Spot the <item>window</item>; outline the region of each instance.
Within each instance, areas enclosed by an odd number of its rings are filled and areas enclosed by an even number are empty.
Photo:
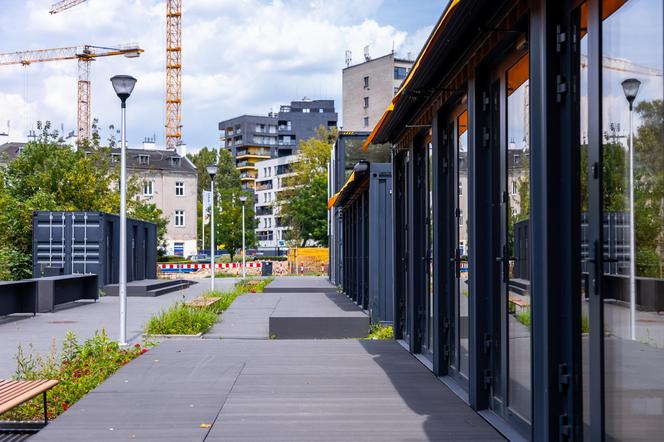
[[[518,191],[517,187],[517,182],[516,180],[512,180],[511,185],[512,183],[512,187],[511,191],[512,195],[517,195]]]
[[[514,154],[514,164],[517,165],[519,164],[520,159],[520,155],[518,154]]]
[[[364,83],[364,88],[368,88],[369,86],[369,76],[365,76],[363,79]]]
[[[181,164],[181,158],[179,157],[171,157],[171,165],[174,166],[180,166]]]
[[[364,127],[369,127],[369,117],[364,117]]]
[[[463,195],[463,186],[461,181],[459,181],[458,190],[458,195],[461,196]]]
[[[323,108],[319,108],[319,113],[324,113],[324,109]]]
[[[395,67],[394,70],[394,79],[398,80],[402,80],[406,78],[408,72],[407,68],[403,67]]]
[[[153,194],[153,181],[144,181],[143,186],[143,195],[146,196],[152,196]]]
[[[176,196],[184,196],[184,182],[176,182],[175,185],[175,192]]]
[[[113,153],[111,159],[113,164],[114,163],[119,162],[121,159],[121,155],[119,154],[117,154]]]
[[[364,97],[364,107],[365,109],[369,107],[369,97]]]
[[[149,155],[145,155],[142,154],[138,155],[138,164],[143,165],[148,165],[149,163]]]
[[[302,111],[304,113],[310,113],[310,109],[308,108],[303,108]]]
[[[185,214],[184,210],[176,210],[175,213],[175,226],[178,227],[184,227],[185,225]]]
[[[463,210],[461,209],[459,209],[459,226],[463,226],[464,225],[463,218]]]

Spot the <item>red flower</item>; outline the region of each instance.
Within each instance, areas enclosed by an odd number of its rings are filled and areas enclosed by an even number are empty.
[[[61,406],[63,411],[66,411],[68,407],[67,408],[67,404],[66,402],[62,402]]]
[[[140,353],[143,354],[147,352],[148,350],[148,348],[143,348]]]
[[[142,346],[138,343],[136,343],[134,347],[137,349],[140,349],[141,347]]]

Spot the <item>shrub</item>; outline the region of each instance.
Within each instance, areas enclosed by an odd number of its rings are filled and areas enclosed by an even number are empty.
[[[59,355],[54,348],[45,356],[26,353],[19,344],[16,357],[17,369],[13,379],[18,380],[33,380],[56,379],[61,382],[48,392],[48,416],[51,420],[66,411],[69,407],[96,387],[121,367],[138,356],[148,351],[149,344],[137,344],[128,348],[120,348],[118,343],[109,339],[103,330],[81,344],[73,333],[69,332],[64,341]],[[41,395],[0,416],[1,420],[43,420],[43,398]]]
[[[217,313],[208,308],[204,309],[189,307],[180,301],[167,309],[152,317],[148,322],[145,328],[146,334],[170,334],[193,335],[206,332],[217,320]]]
[[[390,340],[394,339],[393,328],[391,325],[386,326],[386,325],[377,324],[373,324],[370,328],[369,334],[367,339],[376,340]]]

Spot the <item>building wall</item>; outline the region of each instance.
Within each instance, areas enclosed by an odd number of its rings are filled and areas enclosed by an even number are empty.
[[[278,192],[284,188],[283,182],[284,178],[292,175],[289,173],[282,173],[283,166],[297,161],[297,154],[263,161],[256,163],[258,177],[257,175],[255,194],[255,215],[257,222],[256,234],[259,239],[259,249],[274,249],[278,247],[285,247],[284,238],[285,231],[289,229],[287,226],[278,226],[277,222],[279,210],[277,202],[278,196]],[[260,212],[265,209],[269,211],[271,208],[272,214],[261,215]]]
[[[197,175],[189,172],[184,173],[175,171],[163,170],[129,170],[130,175],[138,175],[142,181],[153,181],[153,196],[145,195],[142,190],[139,194],[140,199],[154,203],[163,212],[163,216],[168,219],[167,231],[164,237],[167,254],[174,255],[176,243],[182,246],[184,256],[196,254],[197,250]],[[175,226],[175,215],[178,210],[184,211],[184,226]],[[176,195],[176,185],[179,181],[184,184],[184,194],[180,196]]]
[[[379,120],[390,103],[395,93],[403,80],[395,78],[395,67],[402,67],[409,71],[413,63],[409,61],[396,59],[392,53],[342,70],[343,124],[343,130],[348,131],[370,131]],[[364,77],[368,77],[368,86],[365,86]],[[365,98],[369,99],[365,107]]]

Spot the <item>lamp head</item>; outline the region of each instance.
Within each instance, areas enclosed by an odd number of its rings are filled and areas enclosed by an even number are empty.
[[[211,178],[213,180],[216,175],[218,170],[218,166],[214,164],[213,164],[206,166],[207,171]]]
[[[137,81],[134,77],[127,75],[117,75],[113,77],[112,76],[111,81],[114,89],[117,95],[121,100],[123,104],[124,104],[131,94]]]
[[[245,204],[247,200],[247,196],[243,195],[242,194],[239,198],[240,202],[244,205]]]
[[[634,78],[630,78],[625,80],[621,83],[623,90],[625,96],[630,106],[630,111],[634,101],[639,91],[640,86],[642,81]]]

